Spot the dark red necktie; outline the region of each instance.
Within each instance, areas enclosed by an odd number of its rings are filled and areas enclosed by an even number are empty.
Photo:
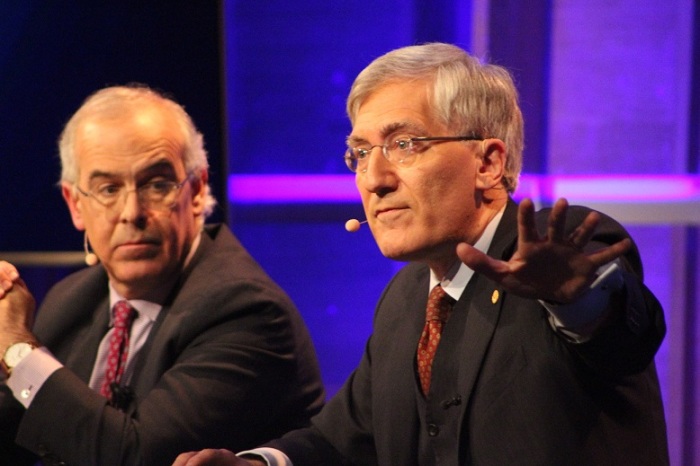
[[[129,345],[129,338],[130,328],[136,314],[135,309],[126,301],[118,301],[113,308],[113,331],[110,340],[105,377],[100,390],[100,394],[111,400],[112,396],[112,392],[111,387],[113,383],[119,383],[123,374],[128,355]]]
[[[446,294],[443,288],[439,284],[434,287],[429,296],[426,311],[426,320],[424,328],[419,341],[417,353],[417,363],[418,373],[423,393],[427,395],[429,391],[431,379],[432,364],[444,325],[455,302],[453,298]]]

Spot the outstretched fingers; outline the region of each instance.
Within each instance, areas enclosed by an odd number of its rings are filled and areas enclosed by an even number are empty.
[[[568,240],[571,245],[582,250],[587,243],[591,240],[600,221],[600,215],[596,212],[590,212],[579,226],[569,235]]]
[[[548,219],[546,237],[544,240],[569,246],[582,251],[586,244],[591,240],[600,221],[600,215],[596,212],[590,212],[579,226],[570,234],[566,235],[566,222],[569,205],[565,198],[559,198],[553,206]],[[521,204],[519,211],[519,232],[521,241],[528,242],[534,242],[540,240],[539,234],[536,229],[534,218],[534,208],[533,204],[529,199],[525,199]]]
[[[626,253],[631,248],[632,244],[631,240],[628,237],[607,247],[589,254],[587,256],[590,261],[598,267],[602,266],[616,259]]]
[[[547,235],[548,240],[553,242],[562,243],[565,241],[564,235],[565,231],[566,218],[568,207],[568,203],[566,199],[560,197],[555,203],[548,218]]]
[[[520,242],[536,242],[540,240],[535,221],[535,210],[533,202],[529,199],[526,198],[521,201],[518,208],[518,236]]]

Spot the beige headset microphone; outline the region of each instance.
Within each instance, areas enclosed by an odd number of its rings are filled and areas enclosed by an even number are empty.
[[[97,255],[89,251],[89,247],[87,233],[85,231],[84,238],[85,263],[89,266],[93,266],[96,265],[99,261]]]

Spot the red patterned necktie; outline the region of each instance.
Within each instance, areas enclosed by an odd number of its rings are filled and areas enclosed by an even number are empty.
[[[447,294],[439,284],[434,287],[429,296],[426,311],[426,322],[418,344],[417,357],[417,361],[418,373],[423,393],[427,395],[429,391],[431,378],[432,364],[441,335],[444,324],[447,320],[455,300]]]
[[[100,390],[100,394],[111,400],[112,396],[111,384],[120,382],[127,361],[129,346],[129,335],[131,324],[135,318],[136,312],[134,308],[126,301],[118,301],[113,308],[113,331],[110,340],[105,377]]]

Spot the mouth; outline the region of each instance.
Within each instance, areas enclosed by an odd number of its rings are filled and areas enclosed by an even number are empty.
[[[138,238],[126,240],[121,242],[118,246],[144,245],[151,245],[160,243],[156,238],[148,237],[141,237],[143,238]]]
[[[389,208],[383,208],[375,210],[374,214],[375,218],[381,221],[388,221],[393,219],[400,215],[407,210],[407,207],[391,207]]]
[[[140,239],[135,239],[124,241],[117,245],[115,249],[129,255],[132,255],[150,251],[160,246],[160,241],[154,238],[138,238]]]

